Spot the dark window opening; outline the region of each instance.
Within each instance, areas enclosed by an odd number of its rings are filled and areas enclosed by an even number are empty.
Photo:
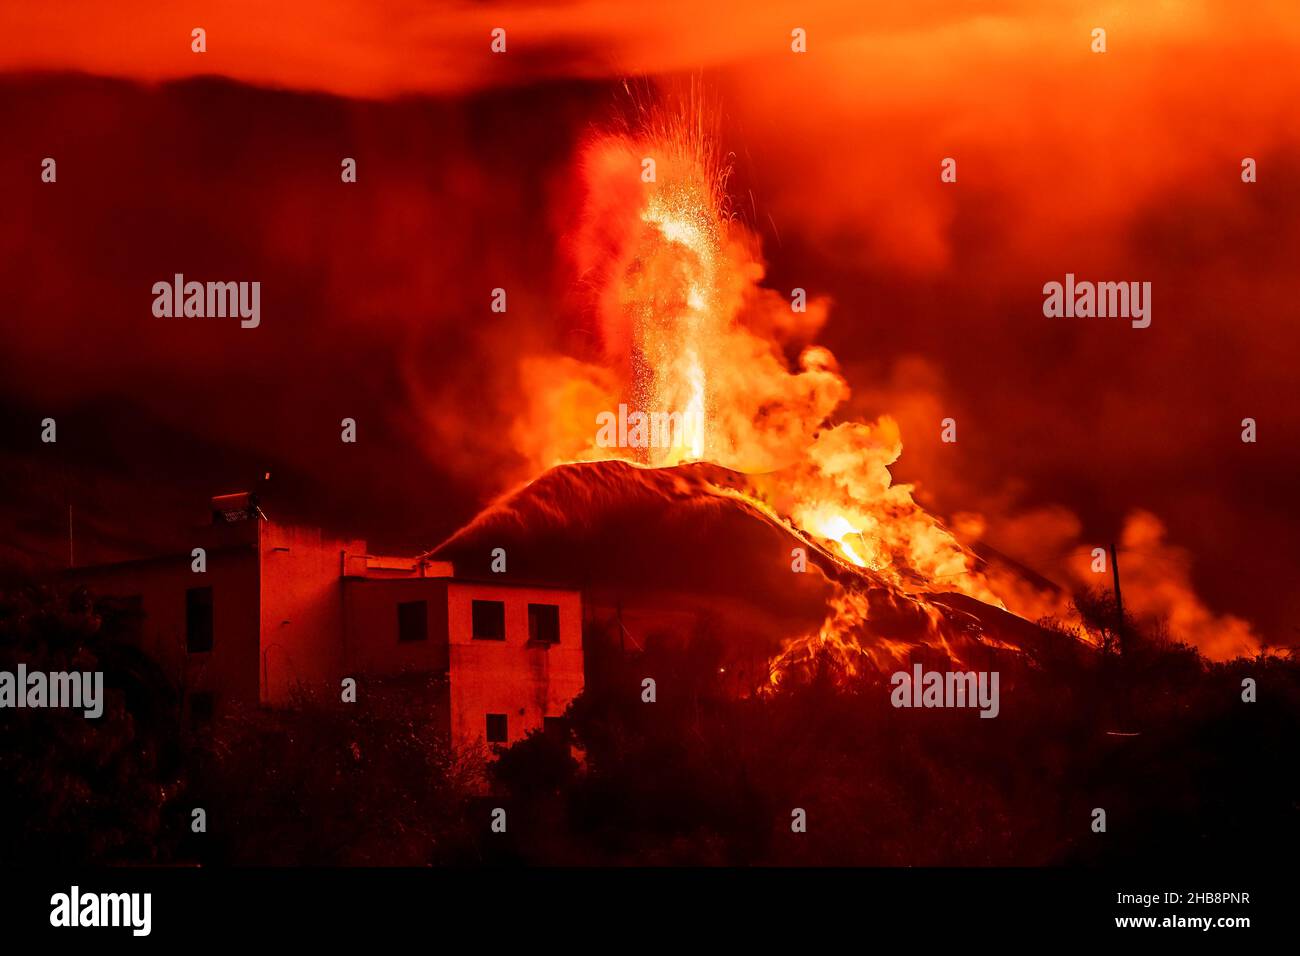
[[[558,644],[560,639],[559,622],[559,607],[555,605],[530,603],[528,607],[529,641],[544,644]]]
[[[546,737],[561,743],[566,742],[568,735],[568,728],[567,721],[562,717],[548,717],[543,717],[543,732]]]
[[[189,653],[210,652],[213,647],[213,596],[211,586],[186,589],[186,630],[187,648]]]
[[[201,726],[211,722],[214,712],[214,695],[209,692],[195,692],[190,695],[190,713],[192,725]]]
[[[397,605],[398,619],[398,642],[419,641],[427,640],[428,630],[428,609],[426,601],[401,602]]]
[[[486,733],[488,743],[506,743],[508,738],[508,727],[507,714],[486,714]]]
[[[505,640],[505,602],[473,600],[472,605],[472,635],[473,639],[494,640]]]
[[[96,609],[101,617],[103,630],[131,642],[137,642],[143,637],[143,626],[145,615],[142,594],[103,598],[96,602]]]

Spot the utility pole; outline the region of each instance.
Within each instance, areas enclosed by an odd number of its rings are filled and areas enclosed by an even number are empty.
[[[65,502],[67,511],[68,549],[69,547],[68,569],[75,568],[75,556],[73,530],[73,507],[71,499],[71,490],[69,468],[66,458],[64,464],[65,492]]]
[[[1114,585],[1114,591],[1117,610],[1117,637],[1121,656],[1125,653],[1124,616],[1120,586],[1119,568],[1117,556],[1117,550],[1115,545],[1112,541],[1110,548]]]
[[[625,663],[626,654],[625,643],[624,639],[625,631],[622,614],[622,601],[620,592],[616,605],[617,623],[619,633],[620,649],[620,664]]]

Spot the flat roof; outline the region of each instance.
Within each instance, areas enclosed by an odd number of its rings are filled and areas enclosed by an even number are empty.
[[[451,575],[439,576],[387,576],[349,575],[347,580],[373,582],[386,584],[417,581],[442,582],[448,584],[453,584],[563,591],[578,593],[582,589],[578,585],[533,579],[480,576]]]
[[[453,583],[476,584],[489,586],[526,587],[541,589],[580,592],[581,587],[577,585],[536,579],[524,579],[514,578],[507,580],[497,577],[485,577],[457,575],[449,580]]]

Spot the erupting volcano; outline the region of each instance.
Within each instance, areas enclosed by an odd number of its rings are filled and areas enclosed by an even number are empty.
[[[192,935],[212,912],[242,934],[277,921],[339,930],[281,891],[243,893],[247,867],[308,868],[306,893],[346,901],[361,934],[441,898],[465,926],[580,927],[587,939],[632,895],[646,917],[699,929],[736,873],[775,910],[818,873],[854,867],[855,909],[868,919],[957,926],[963,945],[1040,921],[1045,932],[1270,925],[1268,874],[1284,869],[1300,834],[1300,666],[1299,513],[1290,479],[1300,468],[1294,251],[1300,248],[1297,4],[922,3],[878,10],[838,0],[802,4],[297,2],[160,5],[123,0],[0,8],[0,262],[7,264],[0,398],[0,857],[22,878],[13,927],[62,925],[69,880],[161,892],[155,935]],[[723,871],[657,902],[637,872]],[[345,867],[396,871],[327,885]],[[777,919],[806,944],[810,926]]]
[[[636,127],[591,137],[579,158],[585,204],[570,252],[589,301],[588,330],[598,346],[579,362],[568,356],[532,357],[524,367],[533,406],[514,426],[519,445],[531,449],[538,478],[497,503],[435,552],[469,562],[500,545],[534,575],[578,577],[587,589],[624,591],[635,581],[655,594],[696,592],[695,601],[761,601],[792,631],[765,634],[770,681],[827,650],[850,674],[865,666],[886,668],[927,644],[961,660],[978,644],[1006,648],[1013,619],[974,554],[913,500],[911,485],[894,483],[888,468],[903,451],[899,426],[888,416],[872,423],[834,420],[850,389],[830,351],[811,342],[827,317],[829,303],[795,292],[790,299],[761,285],[765,269],[756,235],[729,212],[727,166],[704,110],[694,101],[683,110],[642,112]],[[622,448],[597,439],[597,425],[621,406],[673,425],[669,442],[622,439]]]
[[[568,249],[587,308],[577,325],[587,354],[529,356],[519,369],[528,406],[511,428],[513,441],[528,457],[534,479],[504,497],[437,549],[435,555],[478,564],[492,548],[505,546],[517,568],[539,576],[570,578],[623,607],[639,589],[644,602],[709,606],[712,621],[724,601],[750,602],[749,626],[768,661],[769,684],[819,656],[830,655],[845,672],[889,668],[917,653],[940,653],[955,663],[969,661],[980,648],[1018,651],[1043,630],[1028,622],[1047,616],[1079,624],[1067,592],[1008,563],[979,555],[913,499],[914,485],[894,482],[890,469],[904,450],[900,427],[889,415],[869,422],[839,418],[851,390],[830,351],[814,343],[831,305],[797,288],[787,295],[763,286],[765,267],[756,233],[730,212],[728,161],[719,149],[712,114],[693,93],[683,105],[641,110],[633,123],[589,137],[578,158],[582,209]],[[1082,645],[1096,642],[1086,628],[1074,628]]]

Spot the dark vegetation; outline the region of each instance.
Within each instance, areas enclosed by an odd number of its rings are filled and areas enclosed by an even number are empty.
[[[160,670],[143,654],[119,636],[127,629],[111,608],[98,613],[82,593],[60,601],[47,591],[31,589],[13,594],[0,594],[0,671],[15,672],[19,663],[37,671],[103,671],[105,698],[103,716],[90,721],[79,711],[0,708],[0,864],[26,860],[58,863],[157,859],[156,839],[178,823],[172,805],[179,788],[183,745],[172,718],[176,695]]]
[[[724,648],[738,646],[703,633],[686,642],[651,637],[634,652],[589,629],[587,690],[570,708],[567,736],[533,734],[485,765],[480,754],[454,754],[435,731],[426,701],[436,687],[363,687],[360,702],[228,714],[197,728],[182,720],[181,696],[129,642],[111,607],[32,591],[0,599],[0,669],[103,669],[110,694],[103,718],[93,721],[66,711],[0,710],[0,861],[326,864],[812,864],[930,865],[1268,862],[1297,841],[1300,782],[1295,755],[1300,719],[1300,664],[1278,656],[1211,665],[1155,628],[1128,621],[1107,653],[1085,652],[1064,628],[1050,626],[1028,659],[996,654],[971,666],[1000,670],[1001,713],[982,720],[976,710],[902,710],[890,706],[888,675],[849,676],[826,657],[770,694],[740,696],[736,682],[755,682]],[[492,809],[507,810],[507,832],[490,831]],[[207,833],[191,832],[191,810],[206,810]],[[1092,833],[1092,810],[1105,808],[1108,832]],[[791,832],[793,809],[806,810],[807,833]],[[1242,702],[1242,680],[1257,681],[1258,702]],[[656,702],[642,701],[646,677],[656,681]]]
[[[1280,852],[1300,835],[1300,775],[1293,757],[1300,724],[1300,665],[1277,657],[1210,666],[1188,646],[1143,636],[1129,626],[1127,655],[1083,653],[1067,634],[1052,631],[1027,663],[1005,655],[985,665],[1001,672],[1001,714],[984,720],[975,711],[894,709],[887,675],[845,676],[826,656],[812,670],[769,695],[737,700],[727,689],[728,662],[720,644],[699,638],[684,646],[652,641],[635,657],[589,651],[588,690],[572,707],[573,741],[586,756],[582,772],[541,736],[518,744],[496,764],[493,775],[512,820],[510,839],[493,843],[498,858],[576,863],[717,864],[1018,865],[1221,860],[1239,865]],[[641,680],[657,679],[657,702],[641,702]],[[807,811],[807,833],[791,832],[792,809]],[[1245,676],[1258,682],[1258,703],[1241,700]],[[1092,810],[1106,809],[1107,833],[1091,832]]]

